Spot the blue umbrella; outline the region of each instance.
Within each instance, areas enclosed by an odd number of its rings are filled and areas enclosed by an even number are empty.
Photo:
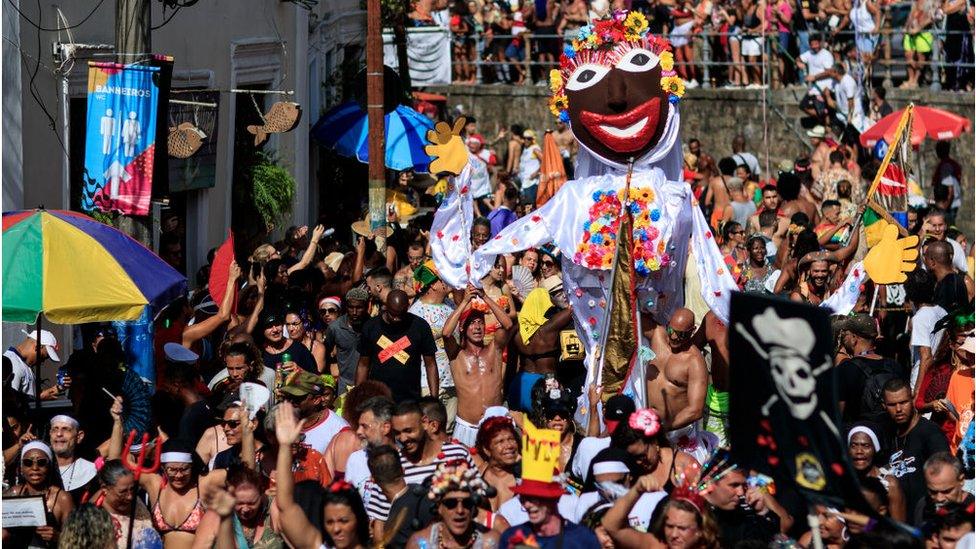
[[[434,128],[434,123],[427,117],[404,105],[398,105],[395,109],[385,115],[385,167],[395,170],[412,169],[417,172],[427,173],[431,158],[424,152],[427,131]],[[353,157],[363,163],[368,163],[368,131],[367,114],[357,102],[351,101],[335,107],[323,115],[311,130],[313,137],[342,156]]]

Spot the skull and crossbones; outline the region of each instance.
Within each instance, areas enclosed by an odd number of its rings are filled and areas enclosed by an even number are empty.
[[[806,320],[798,318],[781,318],[773,308],[769,307],[761,314],[753,317],[752,330],[761,341],[757,340],[743,324],[737,322],[735,328],[750,344],[756,352],[770,363],[772,376],[777,394],[772,396],[762,408],[763,415],[768,416],[770,407],[778,400],[783,400],[793,418],[806,421],[817,409],[817,376],[832,366],[831,358],[827,354],[823,363],[816,367],[810,364],[810,354],[815,344],[815,335]],[[826,424],[836,432],[836,428],[825,413],[821,410],[820,415]]]

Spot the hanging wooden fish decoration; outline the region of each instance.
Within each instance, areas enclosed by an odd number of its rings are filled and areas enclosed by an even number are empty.
[[[191,122],[184,122],[173,128],[170,128],[167,143],[167,149],[170,156],[183,159],[190,157],[198,151],[202,145],[203,140],[208,136]]]
[[[267,114],[262,116],[264,123],[263,125],[249,125],[246,130],[255,136],[255,146],[259,146],[267,140],[268,134],[275,133],[282,133],[290,131],[298,125],[301,117],[301,107],[298,103],[290,102],[276,102],[271,107]]]

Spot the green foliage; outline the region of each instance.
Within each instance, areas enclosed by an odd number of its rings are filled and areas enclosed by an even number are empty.
[[[253,187],[253,198],[255,207],[262,217],[267,228],[271,229],[291,211],[292,203],[295,194],[296,182],[290,173],[283,167],[279,165],[271,155],[261,152],[252,168],[251,175]]]

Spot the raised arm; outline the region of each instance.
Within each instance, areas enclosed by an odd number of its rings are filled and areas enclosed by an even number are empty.
[[[626,547],[661,547],[660,543],[652,534],[640,532],[629,526],[628,516],[636,503],[644,493],[660,490],[660,486],[651,475],[644,475],[624,495],[617,499],[613,506],[608,510],[602,521],[604,527],[617,546]]]
[[[486,294],[480,289],[480,296],[487,305],[489,309],[499,323],[499,326],[494,335],[493,342],[499,350],[506,348],[511,338],[514,334],[513,326],[514,322],[511,316],[492,298]]]
[[[266,286],[266,276],[263,267],[260,271],[256,281],[256,285],[258,290],[258,297],[254,307],[246,323],[246,332],[251,333],[254,331],[258,323],[260,315],[264,307],[265,292]]]
[[[300,437],[303,421],[296,420],[293,408],[287,401],[283,401],[275,408],[275,435],[278,441],[277,474],[275,505],[279,508],[282,532],[293,547],[319,547],[322,543],[322,535],[309,521],[301,507],[294,501],[294,479],[290,472],[292,468],[292,446]]]
[[[230,319],[237,282],[242,273],[236,261],[232,261],[229,270],[227,283],[222,301],[217,314],[203,321],[187,327],[183,330],[181,344],[188,349],[195,342],[208,336],[221,325]]]
[[[317,225],[313,230],[309,243],[303,255],[299,261],[287,269],[287,273],[289,274],[302,269],[310,265],[317,251],[318,243],[323,236],[325,229],[323,225]]]
[[[458,342],[454,337],[454,333],[457,328],[460,318],[463,312],[470,307],[471,300],[477,294],[474,286],[468,285],[464,292],[464,297],[445,322],[441,334],[446,354],[450,360],[454,360],[460,352],[460,346]]]

